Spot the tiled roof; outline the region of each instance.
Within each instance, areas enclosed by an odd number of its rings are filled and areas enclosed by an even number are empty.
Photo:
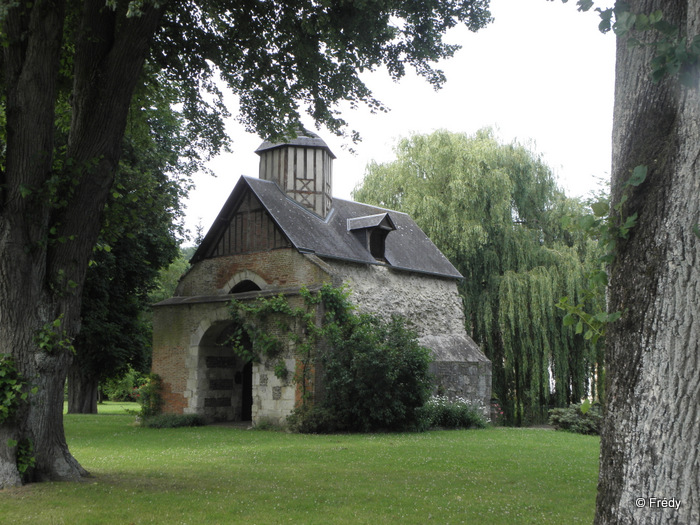
[[[383,264],[396,269],[453,278],[463,277],[419,227],[407,214],[346,200],[334,198],[332,208],[325,220],[312,213],[288,197],[274,182],[242,176],[192,260],[193,263],[208,257],[208,250],[216,244],[223,228],[229,223],[231,214],[235,212],[243,192],[250,188],[279,228],[300,253],[312,253],[320,257],[369,264]],[[376,260],[361,239],[348,229],[348,222],[372,226],[380,217],[385,219],[387,215],[396,228],[387,235],[385,243],[385,261]]]

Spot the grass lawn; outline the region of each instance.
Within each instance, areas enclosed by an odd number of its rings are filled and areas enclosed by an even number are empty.
[[[593,519],[598,465],[599,438],[539,429],[490,428],[485,430],[445,431],[405,434],[316,436],[241,429],[219,426],[172,429],[147,429],[134,426],[134,416],[123,415],[123,407],[133,408],[129,403],[100,405],[101,415],[64,415],[68,443],[73,454],[93,476],[83,483],[47,483],[0,491],[0,523],[65,524],[190,524],[363,523],[372,524],[399,523],[544,524],[591,523]]]

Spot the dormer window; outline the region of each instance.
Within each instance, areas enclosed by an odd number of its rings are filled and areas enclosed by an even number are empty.
[[[379,261],[387,262],[385,254],[385,243],[387,235],[396,228],[395,224],[388,213],[383,213],[374,215],[347,219],[347,227],[348,231],[353,233],[363,244],[375,259]]]

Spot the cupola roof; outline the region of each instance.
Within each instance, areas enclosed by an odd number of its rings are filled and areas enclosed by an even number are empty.
[[[284,142],[273,142],[266,140],[254,151],[259,155],[266,151],[287,146],[312,147],[325,149],[334,160],[336,157],[332,152],[324,140],[320,138],[317,134],[302,127],[298,127],[296,131],[297,136],[294,138]]]

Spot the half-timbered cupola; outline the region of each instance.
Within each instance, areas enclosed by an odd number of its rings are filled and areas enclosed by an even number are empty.
[[[263,142],[256,152],[260,157],[259,172],[259,179],[275,182],[290,198],[322,218],[326,217],[332,206],[332,162],[335,157],[324,141],[314,133],[302,128],[297,131],[297,137],[287,142],[281,143]]]

